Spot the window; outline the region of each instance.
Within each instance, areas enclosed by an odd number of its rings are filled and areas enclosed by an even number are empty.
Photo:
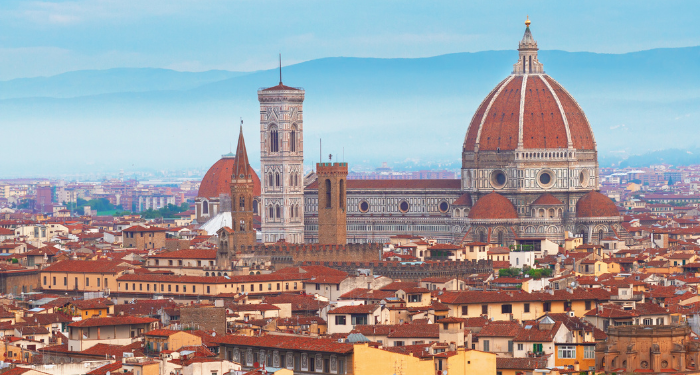
[[[270,131],[270,152],[278,152],[279,147],[278,132],[277,128],[273,126]]]
[[[89,284],[89,277],[86,277],[86,286],[89,286],[90,282]]]
[[[550,312],[551,310],[551,302],[543,302],[543,311],[546,312]]]
[[[524,344],[520,343],[518,344],[517,345],[517,350],[519,351],[523,351],[524,349]]]
[[[649,318],[645,318],[644,320],[643,318],[643,325],[653,325],[653,319]]]
[[[594,359],[595,357],[595,346],[584,346],[584,359]]]
[[[482,315],[487,315],[488,313],[488,305],[482,305]]]
[[[296,136],[296,128],[293,127],[290,133],[290,151],[292,152],[296,152],[296,145],[297,141]]]
[[[67,286],[67,277],[64,277],[64,286]]]
[[[168,288],[168,292],[171,292],[171,286],[169,283]]]
[[[468,316],[468,306],[462,306],[461,309],[461,314],[466,316],[467,314]]]
[[[206,293],[209,294],[210,292],[210,286],[207,286],[206,289]]]
[[[574,346],[565,346],[561,345],[563,346],[558,346],[558,358],[563,359],[572,359],[576,358],[576,347]]]
[[[403,346],[405,345],[404,341],[394,341],[394,346]]]
[[[100,287],[100,283],[101,279],[98,277],[96,281],[97,281],[97,287]]]
[[[564,311],[571,311],[572,307],[572,302],[568,301],[565,301],[564,304]]]
[[[363,314],[354,314],[352,315],[351,316],[351,324],[354,325],[364,325],[368,324],[368,322],[367,315]]]
[[[502,314],[507,314],[512,313],[512,305],[510,304],[504,304],[501,306]]]
[[[585,301],[585,308],[588,312],[589,311],[592,309],[592,305],[591,301]]]
[[[330,179],[326,179],[325,182],[325,188],[326,204],[326,208],[330,208],[332,207],[331,188],[331,183]]]
[[[488,340],[484,340],[483,343],[483,351],[488,352],[490,351],[490,341]]]
[[[43,285],[47,285],[47,276],[44,276],[43,279]]]
[[[530,303],[524,303],[524,311],[525,313],[529,313],[530,311]]]
[[[344,315],[336,315],[335,318],[335,324],[338,325],[346,325],[346,316]]]
[[[321,284],[317,283],[315,285],[315,290],[320,290],[321,288],[320,289],[320,285]]]
[[[53,277],[53,285],[56,285],[56,277]]]

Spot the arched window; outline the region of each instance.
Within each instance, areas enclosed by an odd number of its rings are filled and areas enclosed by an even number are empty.
[[[504,241],[504,232],[500,231],[498,234],[498,241],[500,246],[504,246],[505,242]]]
[[[276,126],[272,126],[271,128],[270,126],[270,152],[278,152],[279,148],[279,146],[278,131]]]
[[[275,173],[275,182],[277,187],[281,186],[280,185],[280,175],[279,173]]]
[[[253,200],[253,212],[254,214],[258,214],[258,202],[257,200]]]
[[[525,56],[523,56],[522,65],[522,72],[525,73],[526,73],[526,63]]]
[[[580,235],[581,233],[582,239],[583,244],[587,244],[588,242],[587,234],[586,234],[585,230],[581,230]]]
[[[482,232],[479,232],[479,242],[485,243],[487,239],[486,238],[486,233],[484,231],[480,231]]]
[[[528,67],[529,73],[532,73],[532,56],[529,56],[529,62]]]
[[[276,205],[276,216],[279,220],[281,217],[281,209],[279,205]]]
[[[344,180],[341,179],[339,185],[339,207],[341,210],[345,210],[345,191]]]
[[[599,243],[603,240],[604,232],[601,228],[598,232],[598,239]]]
[[[239,226],[239,230],[241,231],[245,231],[245,222],[244,220],[240,220]]]
[[[275,207],[271,206],[269,208],[269,218],[270,220],[274,219],[274,208]]]
[[[332,207],[331,192],[331,183],[330,179],[326,179],[325,181],[326,197],[326,208],[330,208]]]
[[[296,125],[293,125],[290,134],[290,151],[292,152],[296,152],[297,137],[296,136]]]
[[[245,197],[241,196],[239,199],[239,205],[240,211],[245,211]]]
[[[550,208],[549,211],[549,218],[554,218],[555,216],[555,210],[552,208]]]
[[[208,201],[204,200],[202,203],[202,213],[204,214],[208,214],[209,212],[209,206]]]
[[[273,187],[274,186],[273,183],[273,177],[272,173],[268,173],[268,185],[269,187]]]

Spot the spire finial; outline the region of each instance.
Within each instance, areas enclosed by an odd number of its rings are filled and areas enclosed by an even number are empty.
[[[242,134],[242,129],[243,121],[241,116],[240,121],[240,131]]]
[[[281,67],[282,69],[281,60],[281,53],[279,53],[279,70],[280,80],[279,84],[282,85],[282,72]]]
[[[529,15],[527,15],[525,23],[526,27],[529,27],[531,23],[531,21],[529,19]]]

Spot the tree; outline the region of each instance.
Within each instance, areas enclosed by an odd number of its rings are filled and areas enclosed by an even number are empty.
[[[506,268],[502,269],[499,269],[499,277],[516,277],[520,276],[521,272],[521,270],[517,268]]]

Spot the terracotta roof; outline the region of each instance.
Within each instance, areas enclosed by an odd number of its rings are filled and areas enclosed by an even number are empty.
[[[542,369],[547,368],[548,357],[530,358],[518,358],[500,357],[496,358],[497,369],[528,370]]]
[[[203,178],[198,191],[197,197],[210,198],[217,198],[222,194],[230,196],[231,192],[231,179],[236,163],[237,157],[223,157],[211,166]],[[261,193],[260,181],[258,176],[251,166],[248,173],[252,176],[253,182],[253,195],[258,197]]]
[[[577,217],[619,217],[620,215],[617,207],[610,198],[596,191],[590,191],[578,200],[576,207],[576,213]]]
[[[477,146],[480,151],[516,150],[521,135],[524,149],[566,149],[568,145],[567,127],[570,133],[573,147],[577,149],[595,150],[595,143],[590,126],[582,110],[570,95],[553,78],[544,75],[529,75],[523,87],[523,76],[514,75],[499,83],[479,106],[472,119],[468,128],[463,147],[467,151],[476,150]],[[525,89],[525,96],[520,92]],[[522,120],[522,135],[520,132]]]
[[[183,331],[174,330],[166,329],[156,329],[145,333],[146,336],[153,336],[168,337],[180,332],[185,332]]]
[[[68,325],[71,327],[87,327],[106,326],[121,325],[144,324],[152,323],[159,320],[152,318],[148,318],[128,316],[118,316],[114,317],[96,317],[74,322]]]
[[[136,225],[123,229],[122,233],[123,232],[166,232],[167,230],[168,229],[157,227],[147,227],[139,225]]]
[[[563,202],[549,193],[545,193],[541,195],[531,204],[534,205],[563,205]]]
[[[86,374],[89,375],[105,375],[109,372],[110,373],[115,373],[122,368],[122,362],[120,361],[116,361],[116,362],[109,364],[103,366],[91,371]]]
[[[498,193],[492,192],[478,199],[476,203],[469,212],[468,217],[471,219],[517,219],[518,215],[516,209],[510,200]]]
[[[520,323],[513,321],[493,321],[483,326],[483,328],[473,337],[515,337],[519,332],[521,328]]]
[[[127,268],[119,266],[125,263],[121,260],[94,260],[90,261],[86,260],[73,260],[71,259],[57,262],[41,270],[41,272],[68,272],[91,273],[103,273],[112,274],[117,273]]]
[[[457,199],[451,204],[454,206],[465,206],[470,207],[472,206],[472,202],[471,195],[468,193],[464,193]]]
[[[527,326],[519,331],[513,340],[513,341],[518,342],[548,342],[553,341],[555,335],[563,323],[559,321],[555,322],[551,329],[540,329],[538,324],[533,324],[528,330]]]
[[[242,275],[223,277],[225,276],[197,276],[175,275],[148,273],[144,274],[126,274],[116,279],[119,281],[134,281],[157,282],[203,283],[214,284],[227,284],[251,282],[251,283],[260,282],[284,281],[291,280],[301,280],[307,277],[291,274],[279,274],[275,273],[255,275]]]
[[[327,314],[368,314],[373,313],[376,309],[380,307],[380,305],[369,304],[371,305],[364,305],[346,306],[338,307],[327,312]]]
[[[340,343],[336,340],[321,338],[312,338],[293,336],[282,336],[272,335],[254,336],[227,335],[219,337],[219,343],[225,345],[233,345],[237,346],[292,350],[301,350],[313,352],[319,352],[343,354],[347,354],[353,352],[353,345],[346,343]]]
[[[71,302],[72,305],[82,310],[89,309],[98,309],[103,308],[101,309],[107,308],[114,305],[111,299],[105,298],[92,298],[94,299],[82,300],[78,300]]]
[[[271,87],[263,89],[262,91],[301,91],[300,89],[284,85],[281,81],[278,85]]]

